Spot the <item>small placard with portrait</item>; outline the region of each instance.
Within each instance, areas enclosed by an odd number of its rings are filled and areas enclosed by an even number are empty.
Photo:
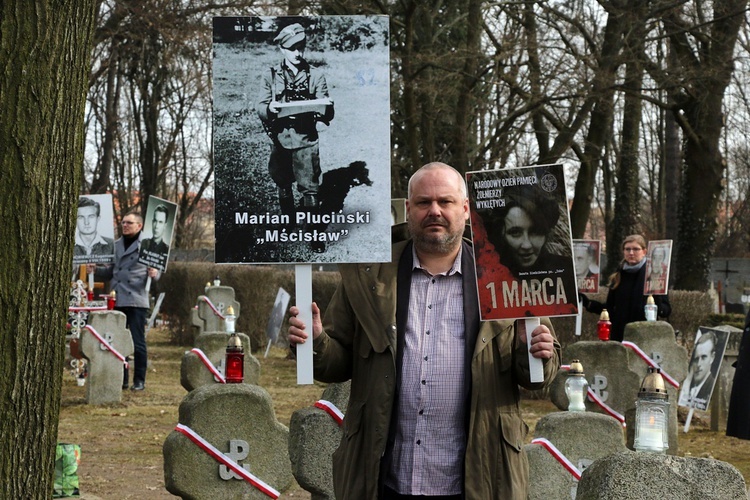
[[[86,194],[78,197],[76,227],[74,238],[73,265],[78,266],[84,264],[108,264],[114,262],[114,244],[113,203],[111,194]]]
[[[672,247],[672,240],[653,240],[648,243],[645,283],[644,281],[644,295],[664,295],[668,293],[669,275]]]
[[[162,272],[166,271],[177,212],[177,204],[157,197],[150,196],[144,221],[143,233],[144,237],[141,243],[139,253],[139,262]]]
[[[688,367],[688,374],[682,383],[678,401],[679,406],[691,407],[703,411],[707,410],[714,387],[719,376],[729,336],[729,331],[704,327],[699,327]]]
[[[590,293],[595,294],[599,292],[600,274],[601,248],[601,240],[595,240],[573,239],[572,241],[576,275],[577,287],[579,293]]]

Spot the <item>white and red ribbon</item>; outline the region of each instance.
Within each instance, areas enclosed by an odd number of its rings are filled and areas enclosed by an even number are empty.
[[[69,306],[68,308],[69,312],[82,312],[99,311],[103,311],[108,310],[107,305],[103,306]]]
[[[625,417],[621,414],[609,406],[590,388],[589,388],[587,393],[590,399],[593,401],[608,414],[616,419],[621,423],[623,427],[626,427]]]
[[[184,435],[204,451],[218,462],[224,465],[247,482],[272,499],[278,499],[280,495],[278,491],[252,474],[221,452],[207,441],[190,428],[179,423],[175,428],[176,431]]]
[[[209,306],[216,316],[223,320],[226,319],[224,315],[218,310],[207,296],[203,295],[199,297],[199,299],[204,301]]]
[[[630,348],[634,351],[650,366],[654,368],[659,368],[662,376],[668,383],[679,390],[680,384],[663,370],[638,346],[634,343],[629,341],[622,341],[622,345]]]
[[[217,382],[224,384],[226,383],[226,379],[224,377],[213,364],[208,358],[202,350],[198,348],[192,348],[191,352],[195,353],[206,367],[213,375]]]
[[[89,325],[87,325],[83,328],[89,330],[92,335],[114,355],[124,363],[125,368],[129,368],[129,365],[125,357],[121,354],[108,342],[92,327]]]
[[[336,422],[340,427],[343,422],[344,414],[332,403],[328,401],[324,400],[318,400],[314,405],[315,407],[320,409],[328,413]]]
[[[551,442],[544,438],[536,438],[531,441],[531,444],[537,444],[542,446],[574,477],[576,481],[579,481],[581,477],[581,473],[575,465],[551,443]]]

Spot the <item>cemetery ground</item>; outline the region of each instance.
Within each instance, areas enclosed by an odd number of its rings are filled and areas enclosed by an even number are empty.
[[[81,499],[161,499],[176,498],[164,488],[162,444],[178,422],[178,406],[187,393],[180,383],[180,364],[187,347],[173,345],[166,330],[157,328],[150,331],[148,337],[150,363],[145,392],[124,391],[121,404],[96,406],[85,404],[85,387],[78,387],[70,373],[63,374],[62,402],[58,435],[58,442],[79,444],[81,448],[79,475]],[[261,364],[260,385],[271,394],[277,419],[287,427],[294,411],[314,404],[322,395],[325,384],[300,386],[296,385],[296,366],[294,361],[286,358],[287,350],[272,347],[268,357],[263,359],[263,350],[254,354]],[[746,483],[750,485],[750,441],[726,437],[723,431],[711,432],[708,413],[695,412],[689,433],[679,435],[679,455],[698,457],[710,457],[733,464],[744,476]],[[532,427],[540,417],[557,409],[547,400],[525,398],[522,403],[525,421]],[[310,494],[295,484],[281,495],[282,499],[310,499]],[[681,422],[686,412],[681,408]]]

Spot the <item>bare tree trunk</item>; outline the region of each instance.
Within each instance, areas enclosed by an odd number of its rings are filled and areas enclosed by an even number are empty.
[[[69,272],[72,255],[75,206],[83,158],[83,114],[96,4],[95,0],[56,1],[40,0],[19,0],[0,3],[3,33],[0,39],[0,102],[0,153],[2,157],[0,191],[0,218],[3,222],[0,237],[0,424],[0,499],[47,498],[51,496],[62,378]]]
[[[664,137],[665,141],[664,152],[664,163],[663,190],[669,194],[664,196],[664,211],[665,215],[664,226],[664,233],[666,239],[676,239],[678,232],[678,212],[681,181],[682,160],[679,130],[673,113],[667,112],[665,118],[665,124]]]
[[[623,86],[625,91],[622,126],[622,144],[619,160],[612,231],[608,236],[608,272],[613,272],[622,255],[621,243],[626,236],[639,232],[640,225],[639,166],[640,134],[640,123],[642,115],[642,102],[640,94],[643,80],[643,44],[645,28],[645,15],[641,12],[644,2],[630,2],[631,11],[626,15],[628,28],[625,46],[626,67]]]
[[[621,15],[611,12],[608,18],[601,51],[598,61],[598,68],[594,78],[592,95],[589,99],[593,101],[591,117],[582,160],[575,186],[574,197],[570,212],[572,237],[582,239],[590,215],[596,175],[601,163],[605,146],[612,128],[614,92],[613,88],[616,72],[619,66],[618,57],[622,47],[623,20]]]
[[[107,73],[106,95],[105,102],[105,112],[104,139],[102,145],[101,157],[91,187],[91,193],[101,194],[110,190],[110,178],[115,146],[115,137],[119,120],[118,110],[120,97],[121,81],[119,73],[119,39],[112,38]]]
[[[692,69],[698,76],[689,81],[689,87],[678,100],[677,120],[683,130],[685,139],[685,165],[679,214],[679,235],[676,246],[677,273],[675,283],[676,288],[691,290],[707,290],[710,261],[717,235],[717,222],[716,218],[726,166],[719,147],[723,125],[722,102],[725,91],[730,82],[733,67],[732,60],[739,30],[744,21],[748,0],[727,0],[712,3],[714,16],[709,35],[697,41],[697,50],[692,48],[682,21],[675,10],[665,18],[666,31],[671,32],[672,47],[681,66]],[[697,7],[707,9],[703,3]]]
[[[481,47],[482,24],[481,1],[477,0],[469,0],[468,5],[467,33],[463,56],[465,59],[458,94],[455,116],[453,166],[460,172],[465,173],[470,165],[470,145],[475,143],[474,124],[476,115],[475,92]]]

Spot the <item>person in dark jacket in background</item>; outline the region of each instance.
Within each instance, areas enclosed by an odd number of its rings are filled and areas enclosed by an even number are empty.
[[[589,299],[586,295],[581,294],[583,305],[586,310],[599,315],[606,308],[610,317],[611,325],[610,340],[622,341],[626,324],[638,321],[645,321],[645,306],[647,302],[647,297],[644,293],[644,289],[646,270],[646,258],[647,243],[642,235],[628,235],[624,240],[622,245],[624,258],[615,273],[610,276],[608,285],[609,291],[605,303]],[[653,295],[658,311],[658,317],[667,319],[671,312],[671,306],[668,299],[668,295]]]
[[[729,406],[726,435],[744,439],[750,440],[750,310],[746,317],[744,329],[739,349],[737,361],[735,365],[735,371]]]

